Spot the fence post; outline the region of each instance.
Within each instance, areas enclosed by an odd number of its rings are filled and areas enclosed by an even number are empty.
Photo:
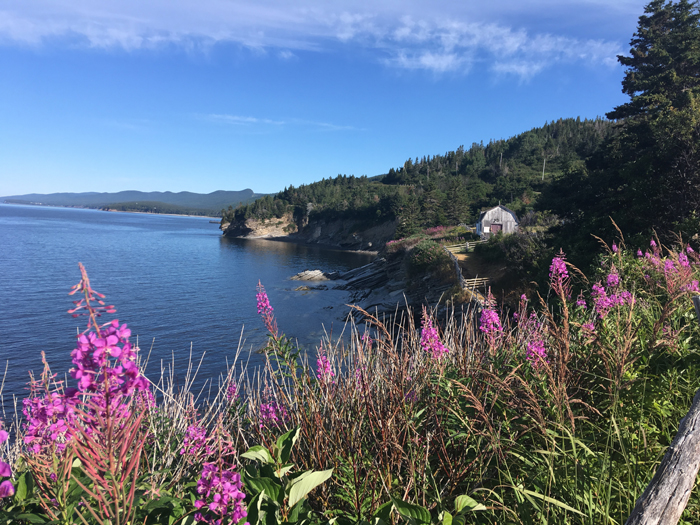
[[[686,416],[681,420],[678,431],[651,481],[637,502],[625,525],[677,525],[692,491],[700,466],[700,388],[694,396],[693,402]],[[700,323],[700,296],[694,296],[693,301],[698,319]]]

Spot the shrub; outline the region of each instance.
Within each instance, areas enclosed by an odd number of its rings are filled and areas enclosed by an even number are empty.
[[[417,274],[429,269],[436,269],[445,264],[449,264],[450,260],[441,245],[431,240],[422,240],[416,244],[411,251],[409,261],[409,274]]]

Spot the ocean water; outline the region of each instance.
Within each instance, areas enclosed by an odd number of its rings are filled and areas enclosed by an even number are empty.
[[[333,290],[299,292],[293,290],[301,284],[287,278],[305,269],[346,270],[371,262],[372,256],[281,242],[222,238],[217,226],[206,218],[117,213],[94,210],[8,205],[0,205],[0,377],[5,376],[2,388],[3,408],[8,416],[12,412],[13,396],[24,398],[30,371],[38,376],[42,369],[42,351],[53,372],[63,377],[71,366],[70,357],[78,330],[85,330],[86,320],[66,314],[75,297],[67,294],[80,279],[78,262],[85,264],[93,289],[105,294],[107,303],[116,305],[117,313],[101,319],[117,318],[128,324],[143,353],[151,353],[146,375],[159,374],[161,361],[174,362],[177,374],[184,375],[190,353],[198,361],[203,356],[197,385],[218,377],[241,343],[243,360],[253,367],[263,363],[257,351],[267,338],[256,308],[256,286],[259,280],[266,288],[281,331],[298,340],[301,348],[312,352],[326,329],[337,335],[342,330],[348,292]]]

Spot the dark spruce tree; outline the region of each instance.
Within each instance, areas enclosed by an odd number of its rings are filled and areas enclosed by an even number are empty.
[[[632,39],[629,56],[619,56],[618,60],[626,69],[621,90],[630,97],[628,101],[607,114],[607,118],[616,120],[615,131],[584,165],[572,161],[559,178],[546,189],[539,206],[546,207],[564,219],[557,241],[574,256],[574,262],[584,266],[590,263],[597,241],[590,236],[595,234],[609,241],[617,235],[611,223],[611,217],[627,237],[647,238],[654,229],[661,234],[680,230],[693,223],[695,210],[700,208],[700,68],[700,15],[697,3],[684,0],[674,2],[655,0],[647,5]]]
[[[651,229],[662,231],[681,226],[700,206],[700,103],[700,13],[696,2],[655,0],[646,6],[644,15],[640,17],[637,31],[631,41],[630,56],[618,56],[619,62],[627,68],[621,87],[631,99],[607,114],[608,118],[621,120],[620,133],[611,141],[604,159],[613,173],[603,176],[611,184],[609,205],[624,209],[624,213],[617,211],[626,232],[647,232]]]

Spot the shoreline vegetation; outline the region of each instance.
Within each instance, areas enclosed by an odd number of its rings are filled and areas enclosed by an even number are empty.
[[[393,523],[411,519],[422,525],[450,523],[622,523],[647,484],[700,384],[700,329],[689,297],[700,292],[700,258],[686,243],[664,248],[655,237],[644,251],[630,247],[621,239],[601,252],[597,272],[584,276],[560,253],[550,262],[547,294],[521,297],[517,310],[500,310],[490,295],[480,309],[472,302],[458,316],[454,310],[439,317],[428,308],[383,321],[357,308],[363,323],[351,325],[351,341],[323,339],[313,355],[303,355],[284,335],[262,285],[258,286],[258,312],[268,332],[265,367],[247,372],[237,355],[208,399],[191,390],[193,365],[183,383],[175,384],[173,370],[164,369],[159,379],[143,377],[127,325],[110,319],[117,311],[92,287],[83,269],[71,315],[85,315],[89,326],[78,338],[67,384],[57,379],[64,371],[44,370],[23,402],[23,423],[8,423],[0,438],[0,522],[9,523],[199,523]],[[700,520],[700,495],[692,493],[682,523]]]

